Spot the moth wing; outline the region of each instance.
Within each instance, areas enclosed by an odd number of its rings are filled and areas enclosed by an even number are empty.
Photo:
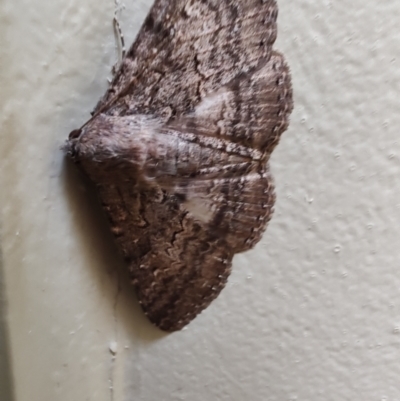
[[[105,107],[112,99],[119,98],[108,107],[107,112],[114,115],[140,114],[179,115],[193,108],[206,94],[214,91],[231,80],[237,75],[257,66],[261,59],[269,60],[276,37],[277,4],[275,0],[248,0],[244,1],[218,0],[156,0],[149,13],[134,43],[126,55],[107,92],[98,105],[95,111]]]
[[[186,325],[215,299],[224,287],[230,274],[232,257],[237,253],[250,249],[259,241],[272,214],[275,197],[271,175],[265,170],[238,177],[215,180],[196,180],[186,187],[187,198],[180,205],[179,210],[184,216],[181,227],[168,238],[161,234],[153,238],[153,250],[141,259],[141,266],[131,269],[141,305],[149,319],[159,327],[165,330],[176,330]]]
[[[151,322],[163,330],[170,331],[179,330],[192,320],[215,299],[224,286],[230,273],[233,251],[223,238],[198,221],[173,197],[156,188],[146,191],[138,191],[134,188],[116,183],[99,187],[99,195],[109,218],[112,230],[119,248],[129,265],[129,272],[142,308]]]
[[[243,252],[253,247],[260,239],[273,213],[273,208],[275,201],[275,194],[273,180],[266,167],[261,168],[246,175],[219,179],[192,181],[190,186],[184,185],[175,187],[175,191],[184,199],[182,207],[189,211],[192,217],[203,224],[209,230],[223,239],[234,253]]]
[[[190,132],[202,137],[213,137],[220,139],[232,144],[239,144],[248,148],[261,151],[264,155],[269,156],[279,140],[281,135],[288,127],[289,117],[293,107],[291,82],[289,69],[282,55],[274,50],[269,61],[246,73],[241,74],[224,86],[206,96],[196,107],[194,111],[171,122],[170,125],[183,132]]]
[[[232,259],[235,253],[248,249],[258,242],[272,213],[274,195],[271,179],[268,172],[250,174],[246,176],[221,179],[217,182],[208,180],[196,181],[191,184],[190,192],[185,201],[178,195],[156,187],[147,191],[138,191],[131,187],[117,184],[99,187],[101,200],[110,220],[112,230],[121,251],[129,265],[130,274],[141,306],[151,322],[160,328],[167,331],[179,330],[190,322],[216,298],[226,283],[230,273]],[[202,215],[202,207],[208,211]]]

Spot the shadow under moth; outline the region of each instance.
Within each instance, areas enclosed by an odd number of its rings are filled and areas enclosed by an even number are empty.
[[[180,330],[216,298],[226,283],[234,254],[248,250],[259,241],[272,214],[275,198],[273,182],[269,172],[268,160],[288,122],[293,105],[290,73],[282,55],[271,49],[277,34],[277,5],[275,0],[156,0],[149,13],[135,41],[123,59],[107,91],[94,110],[92,118],[80,128],[71,132],[66,145],[67,153],[95,184],[118,247],[127,263],[139,302],[150,321],[164,331]]]

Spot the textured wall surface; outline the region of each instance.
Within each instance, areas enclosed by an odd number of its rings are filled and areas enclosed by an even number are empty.
[[[112,28],[113,0],[58,0],[48,1],[5,0],[0,4],[1,100],[0,195],[1,215],[1,255],[0,384],[3,397],[19,401],[120,400],[263,401],[338,400],[400,401],[400,183],[400,95],[400,39],[399,28],[400,2],[280,0],[278,48],[284,52],[291,67],[296,101],[290,124],[271,160],[278,196],[275,215],[261,243],[254,250],[236,257],[230,282],[219,298],[184,331],[167,336],[152,326],[143,315],[127,282],[123,264],[118,258],[101,211],[79,173],[66,163],[60,148],[69,131],[84,122],[105,88],[116,53]],[[119,14],[126,41],[130,45],[152,2],[128,0]]]

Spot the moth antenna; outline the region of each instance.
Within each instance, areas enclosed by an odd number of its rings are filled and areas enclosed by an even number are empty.
[[[121,6],[118,0],[115,0],[115,7],[113,20],[113,24],[114,32],[117,44],[118,59],[112,69],[113,75],[114,75],[116,71],[119,67],[121,64],[123,59],[125,58],[126,52],[124,37],[118,18],[117,13],[122,10],[123,6]]]

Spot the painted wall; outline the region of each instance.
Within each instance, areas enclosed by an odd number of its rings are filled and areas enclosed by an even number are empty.
[[[2,400],[33,401],[105,400],[278,401],[400,400],[400,183],[400,64],[399,1],[350,1],[280,0],[279,37],[276,47],[284,52],[292,70],[296,103],[289,128],[271,159],[277,186],[276,213],[263,239],[255,250],[236,257],[229,285],[210,307],[182,332],[166,335],[151,326],[143,315],[126,280],[123,263],[119,260],[103,217],[79,172],[65,163],[60,147],[70,130],[82,124],[104,91],[116,56],[112,24],[114,5],[112,0],[31,1],[25,0],[3,0],[0,6],[1,98],[0,198],[1,212],[1,268],[0,381]],[[133,39],[152,2],[127,0],[119,15],[128,45]]]

